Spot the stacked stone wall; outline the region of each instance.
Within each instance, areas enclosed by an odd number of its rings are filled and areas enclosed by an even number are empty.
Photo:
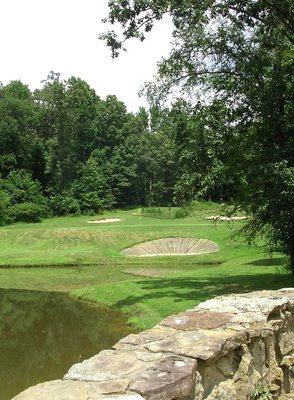
[[[110,350],[106,350],[81,363],[73,365],[63,379],[44,383],[28,389],[13,400],[174,400],[266,400],[275,399],[294,400],[294,288],[275,291],[264,291],[218,297],[201,303],[195,308],[167,318],[154,328],[137,334],[132,334],[121,340]]]

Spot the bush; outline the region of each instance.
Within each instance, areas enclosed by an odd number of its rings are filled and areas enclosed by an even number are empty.
[[[56,196],[51,197],[50,201],[50,205],[54,214],[55,215],[59,216],[72,215],[79,215],[81,212],[78,200],[72,195],[70,193],[64,192],[65,193],[54,195]]]
[[[17,170],[11,172],[6,179],[0,179],[0,192],[4,193],[4,197],[6,196],[5,205],[1,207],[5,209],[0,212],[0,219],[5,222],[15,222],[19,221],[26,222],[38,222],[49,215],[49,210],[47,200],[41,192],[41,186],[39,182],[32,179],[31,175],[27,172],[23,170]]]
[[[175,209],[174,216],[175,219],[180,218],[184,218],[189,216],[193,212],[192,207],[186,206],[187,207],[182,207]]]
[[[7,221],[7,210],[9,203],[9,197],[4,191],[0,191],[0,226],[5,224]]]
[[[28,202],[23,202],[25,203],[16,204],[9,207],[8,207],[6,215],[8,221],[15,222],[40,222],[41,220],[44,216],[44,208],[40,205]]]
[[[173,219],[184,218],[192,214],[192,207],[188,206],[185,207],[151,207],[143,208],[141,212],[143,216],[155,218],[166,219]]]

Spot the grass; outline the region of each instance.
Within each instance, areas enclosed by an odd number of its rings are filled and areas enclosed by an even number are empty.
[[[102,225],[88,224],[87,221],[97,219],[97,216],[70,217],[49,219],[37,224],[16,224],[0,228],[0,287],[5,288],[70,292],[73,296],[88,301],[102,303],[128,314],[130,322],[139,329],[144,329],[152,326],[168,315],[193,307],[201,301],[225,293],[293,286],[294,280],[289,274],[277,273],[277,268],[284,262],[278,254],[271,260],[266,258],[260,249],[247,246],[230,236],[243,222],[226,223],[222,222],[216,224],[206,220],[206,216],[220,214],[220,206],[212,203],[196,203],[190,216],[180,219],[164,219],[141,216],[138,209],[112,212],[105,214],[104,218],[117,216],[123,219],[120,222]],[[201,256],[141,258],[128,258],[120,254],[121,249],[146,240],[173,236],[185,236],[211,239],[220,245],[220,252]]]
[[[170,219],[184,218],[190,216],[192,213],[192,208],[191,206],[187,207],[148,207],[140,209],[139,213],[143,216],[155,218]]]

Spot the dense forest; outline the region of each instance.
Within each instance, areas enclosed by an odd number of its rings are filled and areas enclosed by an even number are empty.
[[[53,215],[70,215],[84,213],[98,213],[106,209],[130,205],[183,205],[196,198],[212,199],[231,198],[234,194],[234,181],[238,177],[230,171],[227,163],[228,145],[227,129],[219,125],[217,114],[226,111],[216,104],[208,109],[204,107],[193,108],[190,103],[178,99],[170,109],[152,106],[149,112],[142,108],[137,114],[128,112],[125,105],[114,96],[108,96],[104,101],[81,79],[73,77],[63,82],[59,75],[52,73],[41,89],[32,93],[26,85],[18,81],[14,81],[0,88],[0,174],[1,222],[24,221],[38,221],[42,218]]]

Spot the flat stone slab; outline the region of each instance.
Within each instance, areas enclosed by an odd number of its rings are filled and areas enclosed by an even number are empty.
[[[289,306],[294,306],[294,291],[290,289],[284,289],[276,292],[270,291],[263,291],[237,295],[221,296],[201,303],[194,309],[200,309],[220,312],[233,313],[258,313],[267,316]]]
[[[106,350],[101,352],[93,357],[82,362],[73,365],[64,377],[67,380],[74,380],[100,382],[117,379],[127,379],[131,374],[139,371],[149,364],[154,364],[154,362],[162,358],[162,354],[153,354],[143,350],[134,351],[126,349],[121,351],[111,350]]]
[[[197,255],[218,252],[220,247],[215,243],[209,240],[205,239],[174,237],[176,238],[165,238],[144,242],[123,250],[122,249],[121,253],[128,256],[134,256],[138,257],[147,256],[172,256]]]
[[[239,346],[247,340],[246,329],[233,329],[229,328],[216,330],[206,330],[200,329],[189,331],[179,330],[163,326],[158,326],[148,331],[137,334],[132,334],[123,339],[114,346],[119,350],[147,350],[153,354],[159,354],[172,353],[181,356],[190,357],[196,359],[206,360],[217,355],[223,355]]]
[[[179,394],[184,393],[188,396],[192,395],[194,390],[193,381],[196,371],[197,361],[192,359],[171,354],[166,354],[158,353],[154,354],[143,349],[135,351],[123,349],[119,351],[114,350],[110,351],[104,351],[98,355],[79,364],[75,364],[64,377],[69,382],[75,381],[99,382],[97,387],[101,392],[101,387],[104,387],[104,394],[106,389],[114,388],[117,391],[127,391],[139,393],[147,400],[160,400],[176,398]]]
[[[146,344],[155,342],[163,340],[167,338],[176,335],[177,331],[168,327],[158,325],[154,328],[144,331],[138,334],[131,334],[122,339],[116,344],[114,346],[115,349],[130,349],[136,347],[143,348]]]
[[[105,399],[112,400],[145,400],[138,394],[134,393],[124,394],[118,392],[125,389],[120,386],[119,382],[113,382],[102,384],[91,382],[69,381],[56,380],[54,381],[47,382],[31,387],[12,399],[15,400],[90,400],[101,400]]]
[[[146,344],[144,347],[151,352],[167,352],[197,359],[205,360],[226,354],[232,350],[238,347],[247,340],[247,336],[245,332],[226,329],[218,331],[208,330],[186,331],[181,331],[177,334],[156,342]]]
[[[233,320],[234,314],[225,313],[221,312],[200,310],[191,310],[171,316],[165,319],[161,324],[175,329],[187,331],[187,330],[208,329],[213,329],[218,328],[225,325]]]

